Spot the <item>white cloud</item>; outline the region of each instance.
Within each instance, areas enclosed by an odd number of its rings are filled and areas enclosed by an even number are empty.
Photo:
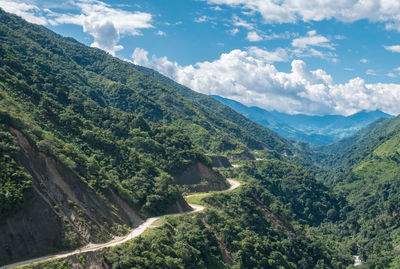
[[[195,21],[193,22],[200,23],[211,21],[215,19],[215,18],[210,17],[205,15],[202,16],[193,20]]]
[[[391,46],[384,46],[385,49],[388,50],[392,52],[400,53],[400,45],[393,45]]]
[[[344,22],[352,22],[363,19],[366,19],[372,22],[385,22],[388,29],[400,30],[400,1],[394,0],[301,0],[282,0],[278,1],[274,0],[206,0],[209,4],[218,5],[228,5],[232,7],[239,8],[247,12],[258,12],[263,18],[264,23],[294,23],[298,21],[317,21],[333,19]]]
[[[320,47],[331,48],[332,50],[333,46],[330,44],[330,40],[325,37],[321,35],[317,35],[316,31],[312,30],[307,33],[307,36],[294,39],[293,38],[292,45],[294,47],[296,47],[301,49],[305,49],[311,46],[316,46]]]
[[[101,48],[115,56],[115,52],[124,48],[118,44],[121,35],[141,35],[140,29],[152,28],[152,15],[144,12],[131,12],[124,10],[114,8],[110,5],[98,0],[72,0],[58,5],[61,10],[65,4],[68,8],[64,14],[58,13],[46,8],[42,10],[36,5],[24,3],[19,1],[0,0],[0,7],[6,11],[20,16],[30,22],[44,25],[49,24],[53,25],[66,24],[75,24],[83,27],[83,31],[89,33],[94,39],[91,46]],[[70,9],[74,9],[74,13],[69,13]],[[79,11],[78,15],[75,11]]]
[[[38,24],[42,25],[46,25],[47,21],[46,17],[42,14],[41,10],[36,5],[24,3],[18,1],[0,0],[0,7],[6,11],[7,12],[15,14],[23,18],[29,22]]]
[[[385,75],[392,78],[394,78],[400,76],[400,67],[395,68],[392,70],[395,72],[390,72]]]
[[[153,55],[150,60],[147,51],[137,48],[133,54],[134,63],[152,68],[197,91],[207,94],[215,94],[236,100],[248,105],[255,105],[270,110],[276,110],[288,113],[327,114],[337,114],[348,115],[361,110],[373,110],[380,109],[388,113],[395,114],[400,113],[400,84],[368,84],[362,79],[357,77],[342,84],[336,84],[330,75],[320,69],[310,71],[302,60],[293,60],[291,72],[279,72],[271,63],[284,58],[284,50],[278,50],[274,52],[270,52],[254,47],[245,50],[235,50],[221,55],[219,59],[211,62],[199,62],[194,65],[182,66],[175,62],[170,61],[165,57],[159,58]]]
[[[94,0],[79,0],[69,2],[74,8],[78,10],[79,14],[71,13],[60,14],[53,12],[51,14],[51,18],[48,19],[48,23],[53,25],[66,24],[75,24],[83,27],[83,31],[88,33],[93,36],[94,40],[91,46],[101,48],[114,55],[116,51],[123,49],[123,46],[117,44],[121,35],[141,35],[140,29],[153,28],[152,21],[152,15],[144,12],[131,12],[111,7],[110,5],[100,1]]]
[[[364,64],[368,62],[368,60],[364,58],[363,58],[359,60],[361,61],[360,62]]]
[[[158,30],[156,33],[156,35],[162,36],[166,36],[167,35],[164,31]]]
[[[322,58],[326,60],[330,60],[333,62],[338,62],[337,55],[331,52],[334,48],[333,44],[331,44],[329,39],[322,35],[318,35],[315,30],[308,31],[306,36],[300,37],[293,39],[291,44],[294,49],[291,51],[298,57],[318,57]],[[327,48],[330,51],[326,51]]]
[[[253,30],[254,29],[254,25],[241,18],[236,15],[233,15],[232,18],[232,22],[234,26],[239,27],[243,27],[249,30]]]
[[[253,42],[257,42],[262,40],[263,38],[259,35],[258,34],[256,31],[250,31],[252,32],[248,32],[246,40],[247,39],[249,41]]]
[[[239,32],[239,29],[237,28],[235,28],[229,31],[232,35],[236,36],[235,35]]]
[[[118,42],[121,35],[141,35],[140,29],[152,28],[152,15],[144,12],[131,12],[114,8],[110,5],[97,0],[72,0],[67,2],[68,8],[78,9],[80,14],[73,13],[69,13],[68,9],[63,15],[46,8],[41,10],[38,6],[17,1],[0,0],[0,7],[6,11],[20,16],[30,22],[44,25],[49,24],[53,25],[66,24],[75,24],[83,27],[83,31],[89,33],[94,39],[91,46],[103,49],[113,55],[123,48]],[[63,8],[62,3],[59,8]]]
[[[295,33],[291,33],[287,31],[277,34],[275,33],[264,34],[263,36],[263,39],[267,40],[280,39],[290,39],[293,35],[293,37],[297,35]]]
[[[182,21],[179,21],[174,23],[166,22],[165,25],[170,26],[175,26],[183,24],[182,23]]]
[[[261,59],[267,63],[281,62],[285,62],[288,61],[288,55],[285,49],[279,48],[278,48],[274,51],[271,52],[266,50],[261,49],[257,47],[251,47],[247,49],[248,54],[253,57],[257,59]]]
[[[215,6],[211,7],[212,10],[217,11],[223,11],[221,10],[223,9],[218,6]]]

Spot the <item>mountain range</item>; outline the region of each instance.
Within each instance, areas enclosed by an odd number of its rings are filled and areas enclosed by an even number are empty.
[[[348,117],[338,116],[315,117],[271,112],[276,128],[312,137],[311,130],[321,130],[320,144],[325,144],[347,134],[349,136],[334,143],[311,148],[305,143],[289,139],[235,111],[243,105],[225,99],[203,95],[177,83],[153,70],[126,62],[97,49],[84,46],[72,38],[63,37],[47,29],[0,10],[0,160],[0,266],[39,258],[40,262],[25,264],[24,268],[272,268],[353,268],[355,261],[363,263],[361,268],[400,268],[400,210],[400,117],[392,118],[381,112],[362,112]],[[260,117],[267,113],[257,108],[247,108]],[[152,220],[154,224],[139,232],[138,227]]]
[[[255,106],[249,107],[242,104],[236,101],[215,95],[212,95],[212,97],[250,119],[270,129],[287,138],[312,143],[316,145],[327,145],[348,136],[352,134],[380,118],[393,118],[393,116],[378,110],[374,111],[361,111],[355,114],[349,116],[335,115],[313,116],[302,114],[296,114],[292,115],[275,111],[268,111]]]

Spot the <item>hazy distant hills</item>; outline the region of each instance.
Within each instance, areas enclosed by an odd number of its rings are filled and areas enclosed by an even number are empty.
[[[332,143],[352,134],[380,118],[392,118],[394,117],[381,111],[364,111],[348,116],[335,115],[317,116],[312,116],[301,114],[291,115],[274,111],[269,111],[256,107],[248,107],[236,101],[215,95],[211,95],[217,100],[233,109],[239,113],[258,123],[263,125],[275,131],[279,134],[288,138],[313,143],[319,145],[326,145]]]

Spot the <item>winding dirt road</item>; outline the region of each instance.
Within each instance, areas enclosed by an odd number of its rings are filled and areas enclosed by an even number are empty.
[[[156,217],[149,218],[143,223],[139,226],[131,230],[130,234],[120,237],[115,237],[110,241],[105,243],[99,244],[95,244],[91,243],[81,248],[77,249],[73,251],[56,254],[32,259],[8,265],[0,267],[0,269],[7,269],[29,264],[43,261],[53,259],[59,259],[68,257],[73,255],[78,254],[97,251],[105,248],[112,247],[122,244],[134,238],[139,236],[150,227],[153,223],[159,219],[164,216],[171,215],[178,215],[189,214],[197,212],[204,210],[203,205],[189,204],[193,210],[178,214],[169,214]],[[230,185],[229,189],[221,191],[219,192],[226,192],[231,191],[239,187],[241,183],[235,180],[231,179],[227,179]],[[205,194],[203,193],[194,194],[186,196],[184,197],[187,198]]]

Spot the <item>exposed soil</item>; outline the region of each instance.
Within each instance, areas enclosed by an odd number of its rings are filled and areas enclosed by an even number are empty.
[[[231,161],[246,160],[255,160],[255,157],[248,151],[244,151],[240,153],[228,154],[227,156]]]
[[[228,158],[224,156],[208,156],[211,158],[212,162],[212,166],[215,167],[229,168],[232,167],[231,163],[230,163]]]
[[[38,256],[60,250],[73,248],[91,242],[103,242],[112,238],[114,228],[118,225],[136,226],[143,222],[133,209],[116,196],[107,198],[94,192],[90,187],[75,174],[53,158],[42,153],[29,143],[25,136],[17,130],[10,128],[10,132],[15,136],[21,149],[18,159],[32,177],[33,187],[33,193],[22,210],[0,221],[0,264],[5,264],[21,259]]]

